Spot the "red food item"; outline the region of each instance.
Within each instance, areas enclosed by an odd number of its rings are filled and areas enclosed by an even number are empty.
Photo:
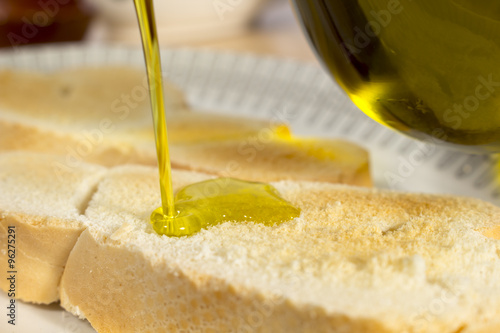
[[[84,36],[92,17],[92,10],[84,1],[80,0],[0,0],[0,47],[15,47],[29,44],[76,41],[81,40]]]

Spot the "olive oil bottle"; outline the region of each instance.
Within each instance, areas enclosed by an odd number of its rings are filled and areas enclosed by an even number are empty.
[[[170,236],[189,236],[204,228],[224,222],[242,222],[261,223],[269,226],[292,220],[300,215],[300,209],[295,207],[282,198],[274,187],[268,184],[244,181],[230,178],[213,179],[198,183],[192,184],[182,189],[174,196],[172,182],[172,177],[164,103],[160,54],[153,4],[153,0],[134,0],[140,29],[146,65],[153,116],[155,137],[160,179],[160,188],[162,205],[151,214],[151,222],[155,231],[159,234]]]
[[[449,0],[294,0],[295,8],[306,32],[320,59],[357,106],[369,116],[383,124],[407,134],[422,139],[433,137],[450,143],[493,151],[500,150],[500,1]]]

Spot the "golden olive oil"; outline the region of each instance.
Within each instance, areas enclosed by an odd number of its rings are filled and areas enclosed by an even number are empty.
[[[150,90],[150,96],[153,115],[155,138],[159,169],[162,206],[155,210],[150,217],[153,228],[157,233],[172,236],[189,236],[203,228],[226,221],[262,223],[266,225],[272,225],[291,220],[300,215],[300,210],[281,198],[275,188],[268,184],[248,182],[229,178],[216,179],[190,185],[179,191],[174,199],[171,175],[171,168],[168,145],[168,140],[163,96],[161,62],[152,0],[134,0],[140,28]]]
[[[247,222],[260,223],[269,226],[292,220],[300,215],[300,210],[281,198],[277,190],[269,184],[254,182],[249,182],[231,178],[219,178],[189,185],[180,190],[175,197],[175,203],[178,213],[173,222],[163,216],[161,206],[152,215],[153,226],[156,233],[177,236],[190,235],[208,226],[212,226],[225,221]]]
[[[296,10],[303,23],[305,31],[322,61],[357,106],[368,115],[383,124],[418,138],[432,137],[456,144],[479,146],[486,149],[499,150],[500,143],[500,1],[459,0],[294,0]]]
[[[167,131],[165,115],[161,64],[160,55],[153,4],[152,0],[134,0],[140,28],[147,73],[153,117],[155,138],[160,180],[160,185],[162,206],[162,210],[166,217],[172,218],[176,215],[174,201],[171,177],[171,168],[169,152]]]

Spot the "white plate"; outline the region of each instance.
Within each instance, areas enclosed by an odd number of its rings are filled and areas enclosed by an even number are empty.
[[[239,55],[206,51],[181,49],[169,49],[162,52],[163,70],[169,79],[180,86],[187,94],[190,102],[197,107],[231,113],[288,121],[296,134],[330,137],[343,137],[359,143],[371,151],[374,180],[377,187],[397,189],[416,192],[451,193],[476,197],[500,204],[500,189],[494,177],[495,161],[489,156],[464,154],[438,147],[426,146],[391,131],[371,120],[355,107],[328,75],[316,66],[294,61],[249,55]],[[0,53],[0,68],[19,68],[48,71],[74,66],[112,64],[130,64],[143,67],[142,50],[117,47],[89,47],[66,45],[58,47],[34,47]],[[66,313],[58,305],[38,306],[17,302],[17,325],[13,327],[7,324],[6,314],[1,315],[0,332],[41,332],[45,333],[72,332],[94,332],[87,322],[81,321]],[[5,293],[0,293],[0,307],[6,311],[9,300]]]

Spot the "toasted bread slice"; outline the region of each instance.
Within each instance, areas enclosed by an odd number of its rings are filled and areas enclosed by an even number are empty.
[[[36,303],[50,303],[59,300],[57,288],[69,254],[81,232],[86,228],[83,214],[97,184],[105,169],[101,166],[86,164],[77,165],[63,173],[59,174],[57,168],[62,161],[61,157],[38,154],[27,154],[22,152],[0,154],[0,236],[2,247],[0,251],[0,265],[2,272],[17,271],[15,294],[16,298]],[[3,277],[0,282],[1,290],[9,290],[9,282]],[[11,253],[15,259],[11,266],[8,260]]]
[[[232,177],[247,180],[256,181],[303,180],[336,183],[370,187],[372,184],[369,165],[369,156],[366,150],[355,144],[344,140],[296,138],[279,136],[259,141],[257,134],[243,139],[218,142],[209,142],[187,145],[172,145],[171,152],[173,157],[172,164],[176,168],[196,171],[226,177]]]
[[[109,166],[132,164],[156,165],[157,161],[149,99],[144,73],[136,69],[121,67],[103,67],[66,70],[50,74],[4,71],[0,75],[0,151],[21,150],[63,155],[68,166],[84,161]],[[314,180],[365,186],[371,186],[368,152],[356,145],[338,140],[322,139],[313,144],[308,140],[292,139],[286,124],[207,112],[191,112],[181,92],[166,81],[166,110],[173,167],[201,171],[216,175],[228,175],[249,180],[272,180],[295,179]]]
[[[154,140],[152,132],[152,119],[145,71],[127,67],[94,67],[73,69],[47,74],[43,73],[14,71],[0,71],[0,150],[5,151],[21,150],[64,155],[68,165],[84,161],[110,166],[128,163],[137,163],[155,165]],[[188,110],[184,95],[173,85],[166,81],[164,86],[167,114]]]
[[[57,298],[60,273],[65,269],[60,290],[63,306],[72,312],[88,319],[99,332],[134,331],[232,331],[316,332],[345,330],[351,332],[496,332],[500,327],[497,321],[500,301],[498,282],[500,265],[499,208],[477,200],[447,196],[407,194],[309,182],[279,182],[274,184],[284,197],[302,209],[301,218],[273,227],[250,224],[224,223],[187,238],[171,238],[155,235],[149,223],[149,213],[159,205],[157,169],[131,165],[108,170],[85,163],[60,175],[55,171],[62,157],[35,154],[13,153],[0,155],[0,180],[3,190],[0,195],[1,238],[5,239],[9,226],[15,226],[18,280],[16,297],[35,302],[49,302]],[[174,188],[207,179],[211,176],[185,171],[174,171]],[[6,251],[2,248],[0,262],[7,263]]]
[[[61,305],[73,313],[86,318],[98,332],[419,332],[498,332],[500,327],[500,241],[497,236],[500,218],[500,208],[479,200],[449,196],[390,192],[323,183],[285,181],[273,183],[283,197],[302,209],[300,218],[272,227],[248,223],[226,223],[212,227],[190,237],[172,238],[155,234],[149,222],[149,213],[160,204],[157,173],[154,168],[135,166],[116,167],[103,178],[86,211],[89,226],[81,235],[70,255],[61,282]],[[182,171],[173,171],[174,188],[205,179],[209,176]]]
[[[0,110],[2,116],[24,123],[38,125],[63,131],[94,129],[101,119],[108,118],[115,120],[116,131],[147,127],[151,127],[151,113],[146,74],[144,70],[127,67],[90,67],[69,69],[51,73],[43,73],[5,70],[0,72]],[[187,103],[182,92],[166,80],[164,88],[167,114],[179,110],[187,110]]]

